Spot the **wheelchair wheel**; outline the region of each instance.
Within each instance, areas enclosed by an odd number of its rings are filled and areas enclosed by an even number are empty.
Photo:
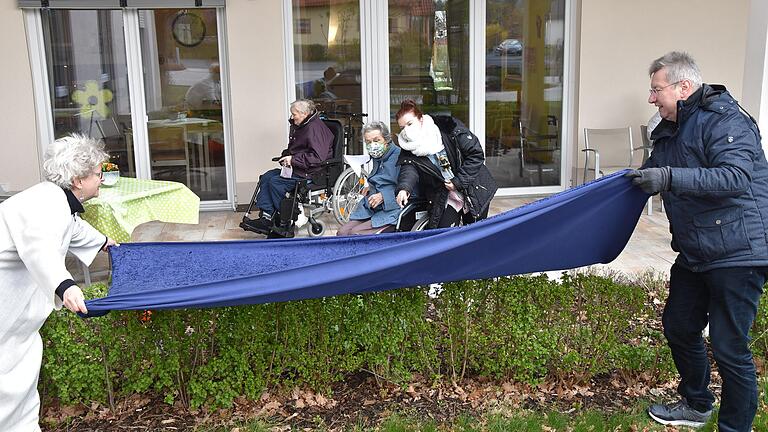
[[[411,229],[412,232],[423,231],[425,230],[428,224],[429,220],[429,215],[426,215],[416,221]]]
[[[307,230],[310,237],[318,237],[323,235],[325,231],[325,224],[321,221],[310,222],[307,226]]]
[[[365,186],[365,178],[367,174],[363,169],[361,177],[357,175],[352,168],[347,168],[338,178],[333,189],[333,210],[334,216],[339,224],[342,225],[348,222],[350,215],[364,196],[362,193]]]

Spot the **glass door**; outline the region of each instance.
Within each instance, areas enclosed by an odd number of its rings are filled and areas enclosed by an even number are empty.
[[[41,13],[45,51],[49,80],[48,84],[52,109],[54,138],[58,138],[68,134],[77,133],[103,140],[111,161],[120,167],[121,175],[135,177],[136,173],[128,81],[122,11],[118,10],[70,10],[44,9]]]
[[[147,119],[146,124],[150,159],[150,172],[153,179],[178,181],[185,184],[204,200],[227,200],[227,179],[222,104],[222,92],[216,8],[199,8],[194,9],[158,9],[138,11],[139,32],[142,55],[143,77]]]
[[[501,188],[541,186],[558,186],[561,182],[563,91],[565,20],[565,0],[487,0],[485,31],[485,121],[486,163]]]
[[[402,100],[408,98],[416,101],[425,113],[450,115],[457,118],[469,126],[469,33],[469,0],[442,0],[414,1],[389,0],[389,93],[390,115],[394,115],[399,109]],[[392,119],[392,131],[399,131],[396,122]]]
[[[361,67],[360,0],[319,0],[310,2],[297,0],[292,0],[292,32],[296,99],[311,99],[317,104],[318,109],[343,122],[350,121],[342,113],[358,113],[362,110]],[[347,152],[351,154],[362,154],[362,145],[358,142],[351,142]]]

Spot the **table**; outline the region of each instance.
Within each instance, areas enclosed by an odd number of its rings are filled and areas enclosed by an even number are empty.
[[[156,220],[164,222],[194,224],[198,224],[200,198],[181,183],[166,181],[145,180],[126,177],[121,177],[114,186],[101,186],[99,196],[84,203],[85,212],[81,216],[98,230],[118,242],[128,242],[135,227],[143,223]]]
[[[200,198],[181,183],[166,181],[145,180],[126,177],[121,177],[114,186],[101,186],[99,196],[84,203],[85,212],[81,216],[95,228],[119,243],[130,241],[132,233],[136,226],[149,221],[159,221],[173,223],[198,224],[199,220],[199,208]],[[90,274],[85,264],[83,268],[86,285],[90,285]]]

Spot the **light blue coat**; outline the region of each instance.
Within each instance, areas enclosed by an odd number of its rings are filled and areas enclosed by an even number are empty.
[[[368,178],[369,189],[368,194],[360,203],[350,216],[350,220],[362,220],[371,219],[372,227],[376,228],[396,223],[401,210],[395,198],[396,194],[396,188],[400,167],[396,164],[400,153],[400,148],[390,142],[387,152],[380,159],[373,159],[373,168]],[[384,202],[374,209],[369,208],[367,197],[381,192]]]

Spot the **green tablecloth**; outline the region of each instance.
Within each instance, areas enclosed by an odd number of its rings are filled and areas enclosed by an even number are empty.
[[[200,198],[181,183],[165,181],[141,180],[122,176],[114,186],[101,186],[99,197],[91,199],[84,204],[85,211],[82,217],[98,230],[118,242],[129,242],[134,228],[143,223],[151,221],[159,221],[173,223],[198,224]]]

